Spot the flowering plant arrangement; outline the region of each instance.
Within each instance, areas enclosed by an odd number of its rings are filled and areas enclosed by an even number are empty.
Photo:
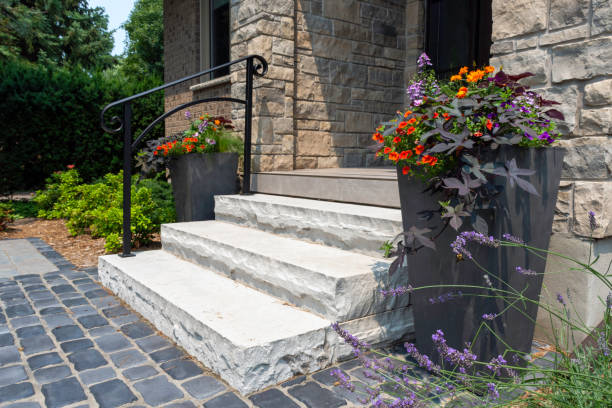
[[[243,141],[232,133],[233,128],[232,121],[221,116],[215,117],[205,114],[195,118],[188,110],[184,115],[191,121],[189,129],[180,134],[148,141],[146,146],[137,156],[137,165],[145,173],[160,171],[164,169],[171,158],[193,153],[207,153],[228,152],[243,153]]]
[[[438,211],[451,227],[458,231],[466,217],[470,217],[475,230],[486,233],[486,223],[475,211],[480,208],[490,208],[496,205],[495,198],[499,191],[491,179],[496,176],[505,177],[511,187],[517,186],[532,194],[538,194],[533,185],[521,176],[531,175],[535,170],[518,168],[514,159],[501,163],[495,162],[495,153],[501,146],[542,147],[552,145],[560,136],[552,119],[564,120],[562,112],[549,107],[559,103],[546,100],[517,81],[533,75],[527,72],[519,75],[509,75],[491,66],[473,70],[463,67],[447,81],[438,80],[425,53],[418,58],[419,71],[407,89],[409,105],[405,112],[398,111],[395,118],[380,125],[371,138],[378,143],[377,154],[395,163],[404,175],[417,178],[427,183],[433,192],[441,192],[447,196]],[[404,243],[418,242],[423,245],[433,247],[432,241],[419,231],[406,232]]]

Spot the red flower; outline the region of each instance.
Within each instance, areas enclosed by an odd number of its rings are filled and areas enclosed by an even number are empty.
[[[408,122],[403,121],[399,123],[398,128],[398,129],[402,129],[406,127],[408,124]]]
[[[489,131],[491,131],[491,130],[493,126],[493,124],[490,119],[487,119],[486,126]]]
[[[415,128],[411,126],[412,127],[408,128],[406,132],[408,133],[406,134],[411,134],[416,130]]]
[[[412,117],[414,118],[409,119],[408,122],[410,124],[414,124],[416,122],[416,118]]]
[[[393,161],[398,161],[399,159],[399,154],[396,152],[391,152],[389,155],[389,159]]]
[[[424,150],[424,146],[422,145],[417,145],[414,149],[415,153],[418,155],[422,154]]]
[[[402,139],[398,136],[397,136],[393,138],[393,143],[396,144],[400,142],[401,140]]]
[[[407,175],[409,173],[410,169],[408,166],[404,166],[402,169],[402,174]]]
[[[438,160],[436,157],[433,157],[431,161],[430,160],[430,165],[432,166],[436,165],[436,164]]]
[[[389,147],[385,147],[383,151],[385,155],[386,154],[387,154],[391,152],[393,150]]]
[[[449,114],[445,112],[444,114],[443,112],[443,116],[445,120],[449,120],[450,119],[450,115]]]
[[[411,157],[413,153],[412,150],[408,150],[406,151],[402,151],[400,154],[400,159],[406,159]]]
[[[484,134],[482,132],[478,131],[477,131],[473,133],[473,136],[476,137],[480,137]]]
[[[73,164],[69,164],[71,165],[67,165],[68,170],[69,169],[72,169],[76,166]]]
[[[438,118],[439,115],[438,112],[434,112],[433,117],[434,119]]]

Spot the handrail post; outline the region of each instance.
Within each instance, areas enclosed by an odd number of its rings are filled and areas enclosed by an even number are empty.
[[[252,57],[247,59],[246,71],[245,120],[244,156],[243,157],[243,185],[242,194],[250,194],[251,190],[250,186],[251,182],[250,178],[251,172],[251,143],[252,121],[252,97],[253,89],[254,67],[253,65],[254,61]]]
[[[123,154],[123,251],[120,257],[127,257],[134,256],[131,252],[131,179],[132,142],[132,136],[131,123],[132,117],[131,102],[124,103],[123,112],[124,116],[123,123],[124,136],[123,147],[124,145]]]

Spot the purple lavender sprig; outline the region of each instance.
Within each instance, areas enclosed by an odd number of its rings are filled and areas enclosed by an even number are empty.
[[[330,372],[330,375],[338,380],[338,385],[341,387],[353,392],[355,391],[355,385],[351,382],[350,377],[345,374],[342,370],[338,369],[335,369]]]
[[[355,336],[351,334],[347,331],[345,329],[341,328],[338,322],[334,322],[331,326],[342,339],[348,344],[352,346],[354,351],[369,350],[370,346],[369,344],[360,340]]]
[[[593,231],[599,227],[599,225],[595,217],[595,213],[593,211],[589,211],[588,213],[589,217],[589,223],[591,231]]]
[[[428,66],[432,66],[431,60],[430,59],[427,54],[423,52],[419,57],[417,61],[418,66],[420,70],[421,70]]]
[[[413,359],[416,360],[420,367],[425,369],[430,372],[439,373],[440,371],[440,367],[432,362],[429,357],[420,353],[419,352],[416,347],[413,343],[405,343],[404,346],[406,350]]]
[[[185,111],[185,118],[187,119],[191,119],[191,115],[190,111]]]
[[[493,383],[487,383],[487,387],[489,396],[494,400],[498,399],[499,397],[499,393],[496,388],[496,385]]]
[[[536,272],[530,269],[522,268],[521,266],[517,266],[515,269],[517,273],[527,276],[536,276],[537,274]]]
[[[468,259],[472,259],[472,255],[470,251],[466,248],[467,242],[475,242],[481,245],[497,248],[500,244],[499,240],[495,239],[493,236],[488,237],[483,234],[476,231],[466,231],[461,233],[456,237],[455,241],[450,244],[451,249],[452,248],[453,252],[464,257]]]
[[[519,244],[525,244],[525,242],[520,238],[507,233],[504,233],[502,236],[505,240],[511,242]]]
[[[407,293],[411,293],[413,291],[413,287],[410,285],[406,286],[401,286],[394,288],[389,289],[387,290],[381,289],[379,292],[384,296],[398,296],[403,295]]]
[[[561,305],[566,306],[566,303],[561,293],[557,293],[557,300]]]
[[[437,330],[432,336],[432,339],[441,357],[445,360],[459,367],[459,372],[465,372],[465,369],[470,368],[478,357],[466,348],[461,352],[447,345],[444,334],[441,330]]]
[[[448,301],[452,300],[458,297],[462,297],[463,295],[464,294],[460,291],[456,291],[458,292],[450,291],[452,292],[445,293],[436,297],[429,298],[429,303],[432,304],[444,303]]]
[[[497,314],[491,313],[489,314],[483,314],[482,317],[485,320],[494,320],[497,316]]]

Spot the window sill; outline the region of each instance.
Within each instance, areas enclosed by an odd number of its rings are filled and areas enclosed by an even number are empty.
[[[226,84],[231,82],[231,75],[227,75],[222,77],[217,78],[198,84],[194,85],[189,88],[191,92],[201,91],[207,89],[216,87],[220,85]]]

